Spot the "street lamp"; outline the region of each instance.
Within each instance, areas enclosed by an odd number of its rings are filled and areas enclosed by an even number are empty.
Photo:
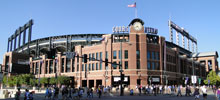
[[[121,78],[120,84],[120,88],[121,86],[120,91],[120,96],[123,96],[123,92],[122,81],[123,81],[122,78],[122,71],[123,73],[122,66],[122,41],[120,41],[120,55],[121,53],[120,57],[121,55],[120,60],[120,66],[119,64],[120,70],[119,69],[120,75],[120,80]]]

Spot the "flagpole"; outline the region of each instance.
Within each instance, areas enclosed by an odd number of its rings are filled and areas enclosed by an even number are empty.
[[[135,18],[139,18],[137,16],[137,7],[135,7]]]
[[[135,0],[135,17],[138,18],[137,13],[137,5]]]

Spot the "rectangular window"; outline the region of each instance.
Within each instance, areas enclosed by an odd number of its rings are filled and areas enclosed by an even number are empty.
[[[151,70],[151,65],[149,60],[147,63],[147,69],[150,70]]]
[[[154,63],[156,64],[155,67],[156,65],[156,70],[160,70],[160,66],[159,62]]]
[[[125,69],[128,69],[128,61],[125,61]]]
[[[92,65],[92,70],[94,70],[94,62]]]
[[[92,61],[95,61],[95,55],[96,54],[92,53]]]
[[[40,62],[40,72],[38,73],[42,74],[41,70],[42,68],[42,62]]]
[[[124,54],[125,59],[128,59],[128,50],[126,50],[125,49]]]
[[[96,70],[98,70],[98,63],[96,63]]]
[[[212,70],[212,60],[208,60],[208,66],[209,70]]]
[[[91,69],[91,64],[89,64],[89,72]]]
[[[36,63],[34,61],[32,64],[32,73],[35,73],[34,70]]]
[[[137,60],[137,69],[140,69],[140,62],[141,61]]]
[[[108,59],[108,51],[106,51],[105,56],[106,59]]]
[[[96,53],[96,58],[98,61],[98,53]]]
[[[89,61],[93,60],[92,59],[91,54],[89,54]]]
[[[66,61],[66,72],[70,72],[70,69],[71,59],[66,59],[67,63]]]
[[[82,64],[82,71],[84,71],[84,64]]]
[[[113,59],[117,59],[117,52],[115,51],[113,51]]]
[[[85,71],[87,71],[87,64],[85,64]]]
[[[49,73],[53,73],[53,60],[50,60],[49,71]]]
[[[98,70],[102,70],[102,63],[100,63],[100,69]]]
[[[118,54],[119,59],[121,59],[121,49],[120,51],[119,49]]]
[[[151,59],[151,52],[149,51],[147,51],[147,59]]]
[[[77,73],[79,70],[79,64],[77,62]]]
[[[155,53],[156,52],[152,51],[152,59],[155,59]]]
[[[62,74],[64,71],[64,58],[62,58]]]
[[[102,52],[100,52],[100,60],[102,60]]]
[[[160,53],[158,52],[156,52],[157,56],[156,54],[157,58],[157,60],[160,60]]]
[[[140,59],[140,51],[138,50],[136,51],[137,59]]]
[[[36,61],[36,69],[35,73],[38,74],[39,70],[38,63]]]
[[[152,70],[155,70],[155,62],[152,62]]]
[[[75,62],[74,64],[75,60],[76,59],[72,59],[72,72],[75,72]]]
[[[48,73],[48,59],[46,62],[46,68],[45,73]]]

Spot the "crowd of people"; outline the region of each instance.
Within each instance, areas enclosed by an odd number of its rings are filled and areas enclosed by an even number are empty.
[[[156,96],[160,94],[161,95],[180,96],[194,96],[195,98],[195,100],[199,100],[201,94],[203,96],[203,100],[207,100],[207,86],[193,87],[188,85],[184,87],[181,85],[146,85],[148,86],[137,85],[136,87],[136,93],[141,96],[142,95],[151,95]],[[53,86],[47,87],[45,91],[45,95],[44,99],[49,100],[58,100],[59,94],[63,95],[62,96],[62,100],[66,100],[81,99],[83,96],[84,95],[88,98],[93,98],[94,91],[93,89],[95,88],[80,88],[82,87],[76,88],[70,87],[63,85],[59,88],[55,86]],[[99,85],[95,90],[96,94],[100,99],[103,94],[110,93],[112,89],[112,88],[108,86],[106,87]],[[24,95],[24,100],[33,100],[33,91],[31,92],[30,93],[28,89],[26,89]],[[210,87],[212,88],[213,92],[219,100],[220,100],[220,87],[218,88],[214,86]],[[21,92],[19,88],[15,95],[15,100],[20,100],[20,98]],[[134,95],[134,91],[135,92],[133,89],[130,89],[130,95]],[[117,89],[116,87],[116,91],[117,93]]]
[[[139,95],[144,94],[148,95],[152,95],[157,96],[159,94],[174,96],[184,96],[182,95],[189,96],[194,96],[195,98],[195,100],[199,100],[199,95],[202,93],[204,100],[208,99],[207,98],[207,87],[205,85],[203,86],[198,87],[198,86],[194,88],[193,86],[186,85],[188,86],[184,87],[181,85],[146,85],[148,86],[137,85],[136,87],[136,91],[137,90]],[[213,92],[217,94],[216,95],[219,99],[220,97],[220,89],[219,87],[219,91],[215,91],[215,90],[213,87]],[[130,95],[133,95],[133,89],[130,90]],[[185,92],[185,94],[182,93]]]

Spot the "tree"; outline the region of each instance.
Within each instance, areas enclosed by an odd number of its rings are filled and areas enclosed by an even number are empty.
[[[56,84],[57,80],[55,77],[51,77],[49,81],[49,84]]]
[[[58,82],[61,84],[68,84],[70,80],[70,78],[66,76],[58,76]]]
[[[212,71],[211,70],[207,76],[206,80],[203,81],[205,82],[203,83],[208,84],[208,81],[209,79],[210,81],[209,85],[210,84],[211,85],[217,85],[215,84],[220,82],[220,77],[215,73],[217,72]]]
[[[40,78],[40,83],[43,84],[47,84],[48,82],[48,78],[44,77],[42,78]]]
[[[38,81],[34,78],[32,79],[31,77],[30,81],[30,85],[33,86],[35,86],[37,82]]]

